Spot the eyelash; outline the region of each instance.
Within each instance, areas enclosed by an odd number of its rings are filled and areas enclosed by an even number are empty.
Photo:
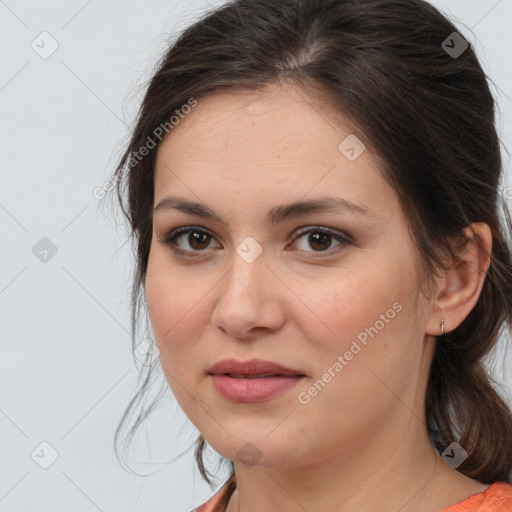
[[[178,248],[175,241],[178,237],[184,234],[194,232],[213,236],[210,232],[198,227],[191,226],[187,227],[183,227],[173,230],[167,234],[158,238],[159,241],[165,245],[168,245],[174,253],[180,256],[189,257],[191,258],[200,256],[198,254],[193,255],[190,253],[198,253],[205,252],[207,249],[189,251]],[[326,250],[328,251],[304,251],[307,252],[312,252],[318,254],[326,253],[330,256],[337,253],[342,250],[348,245],[352,245],[353,243],[348,235],[343,236],[336,232],[326,228],[317,227],[313,226],[299,229],[296,237],[293,241],[306,234],[313,233],[320,233],[332,236],[335,239],[342,243],[337,248]]]

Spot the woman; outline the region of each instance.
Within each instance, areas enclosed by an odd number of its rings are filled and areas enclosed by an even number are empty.
[[[499,196],[502,164],[494,117],[494,100],[472,46],[436,8],[421,0],[233,0],[192,25],[169,47],[148,87],[132,137],[116,171],[119,199],[123,205],[123,184],[128,187],[128,205],[123,208],[138,246],[132,318],[134,333],[143,290],[163,372],[181,407],[201,434],[197,443],[196,457],[202,476],[211,483],[201,458],[206,442],[233,465],[229,481],[199,510],[205,512],[396,510],[420,512],[478,510],[512,511],[512,413],[494,387],[482,361],[495,346],[502,328],[512,326],[512,260],[506,235],[512,225]]]

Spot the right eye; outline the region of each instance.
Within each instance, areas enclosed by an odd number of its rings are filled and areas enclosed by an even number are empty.
[[[191,253],[203,252],[208,247],[209,243],[213,237],[211,233],[200,228],[191,226],[175,229],[159,238],[159,241],[164,244],[169,246],[173,252],[179,255],[194,257]],[[182,238],[184,239],[191,249],[184,249],[179,247],[179,243]],[[183,235],[189,235],[186,237]]]

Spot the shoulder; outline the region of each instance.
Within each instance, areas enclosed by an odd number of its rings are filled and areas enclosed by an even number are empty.
[[[512,485],[504,482],[496,482],[489,487],[484,493],[484,498],[481,506],[490,512],[508,512],[512,511]]]
[[[504,482],[495,482],[488,487],[485,491],[470,496],[466,499],[450,507],[443,510],[443,512],[512,512],[512,485]],[[236,487],[234,477],[232,477],[206,502],[192,510],[191,512],[225,512],[228,502]]]
[[[197,507],[190,512],[225,512],[228,502],[236,487],[236,483],[233,475],[209,500]]]
[[[512,485],[504,482],[495,482],[488,487],[485,491],[470,496],[466,499],[450,507],[443,510],[443,512],[512,512]]]

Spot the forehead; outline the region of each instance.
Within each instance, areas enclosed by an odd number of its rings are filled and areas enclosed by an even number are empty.
[[[231,128],[246,130],[252,127],[256,130],[270,120],[279,121],[278,125],[266,126],[273,132],[284,126],[291,128],[290,140],[309,130],[305,122],[297,124],[298,116],[304,116],[304,121],[313,122],[317,127],[339,129],[344,123],[344,118],[338,115],[335,120],[332,106],[326,103],[324,97],[293,85],[278,85],[272,84],[261,90],[254,90],[236,89],[217,92],[200,98],[196,107],[191,110],[173,130],[171,134],[175,142],[188,136],[194,136],[190,132],[198,133],[210,129],[214,126],[225,131]],[[220,135],[216,131],[210,135],[216,138]]]
[[[337,195],[355,203],[366,203],[372,210],[394,207],[389,201],[394,192],[386,183],[379,168],[379,162],[367,147],[355,160],[348,160],[339,147],[349,137],[354,137],[348,123],[343,123],[343,118],[322,100],[298,88],[273,86],[261,91],[238,90],[202,97],[189,114],[185,115],[158,147],[155,182],[155,205],[166,196],[178,192],[190,200],[208,203],[215,199],[215,207],[237,199],[240,208],[251,210],[266,208],[270,205],[329,195]]]
[[[188,114],[180,116],[180,121],[164,139],[158,148],[156,172],[162,171],[162,160],[168,165],[172,162],[174,167],[183,162],[206,162],[212,166],[238,163],[245,166],[263,168],[268,165],[273,168],[285,161],[297,167],[297,163],[304,162],[313,165],[317,172],[324,168],[329,168],[340,155],[339,145],[349,136],[353,137],[349,122],[320,96],[295,86],[273,84],[262,90],[234,90],[211,94],[199,99],[197,104]],[[361,157],[366,166],[379,167],[378,162],[367,148]]]

